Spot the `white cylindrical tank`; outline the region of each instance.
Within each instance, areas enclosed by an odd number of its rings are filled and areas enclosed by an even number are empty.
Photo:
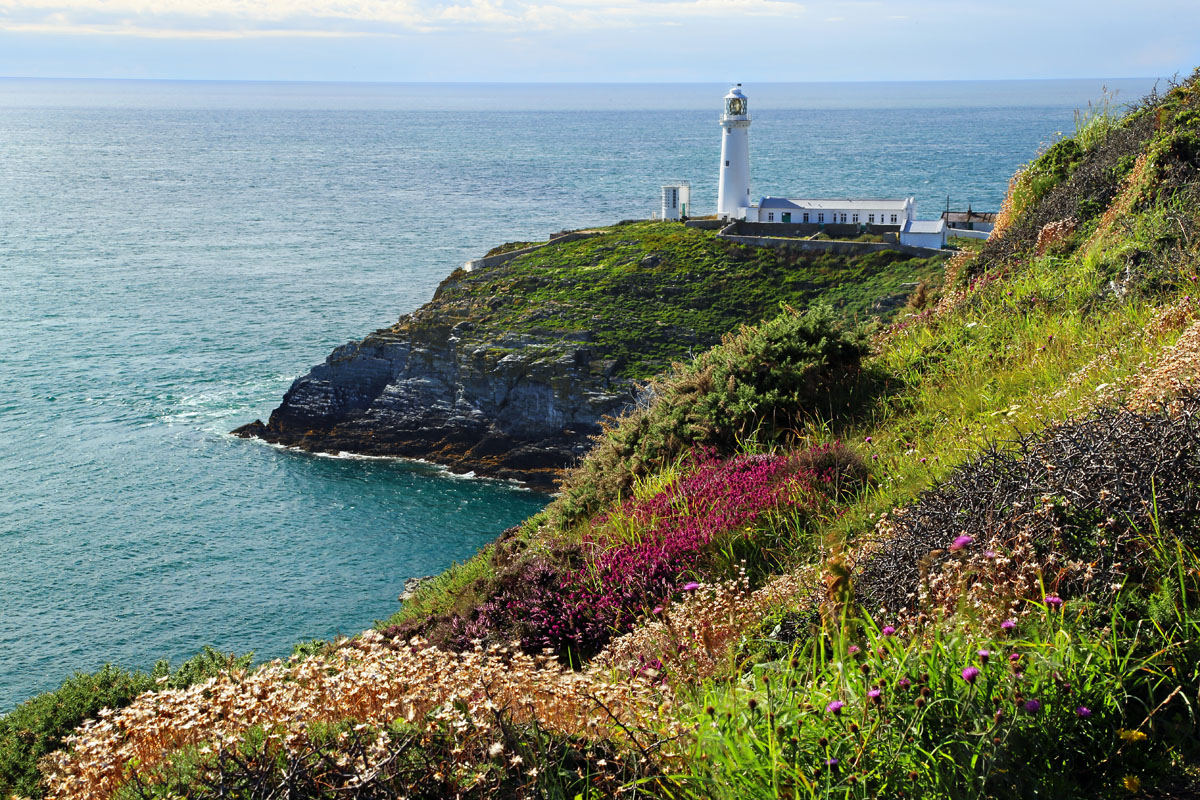
[[[719,176],[717,211],[719,217],[730,219],[743,218],[745,214],[744,208],[751,206],[748,130],[751,122],[748,111],[748,102],[739,83],[724,98],[724,110],[720,120],[723,131],[722,136],[721,164]]]
[[[692,214],[690,198],[690,184],[686,182],[663,185],[661,203],[662,219],[669,220],[677,220]]]

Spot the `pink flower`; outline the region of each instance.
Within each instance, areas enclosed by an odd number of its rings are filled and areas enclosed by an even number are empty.
[[[688,592],[692,592],[700,588],[700,584],[696,582],[689,582],[682,587],[682,590]]]
[[[1001,629],[1007,632],[1010,632],[1015,629],[1016,625],[1016,621],[1012,619],[1008,619],[1003,621],[1000,625]]]
[[[881,631],[882,635],[886,637],[890,637],[894,635],[896,630],[893,626],[889,625],[884,627]]]
[[[827,705],[826,712],[836,715],[840,715],[842,709],[845,705],[844,701],[834,700]]]
[[[970,684],[974,683],[980,673],[979,669],[975,667],[969,667],[962,670],[962,678]]]
[[[1064,602],[1060,597],[1055,594],[1046,596],[1045,599],[1046,604],[1054,610],[1060,609]]]
[[[970,544],[974,541],[974,537],[964,534],[957,537],[950,546],[950,551],[956,551],[961,550]]]

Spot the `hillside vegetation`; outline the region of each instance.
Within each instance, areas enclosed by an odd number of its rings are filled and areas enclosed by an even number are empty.
[[[998,228],[984,246],[951,261],[941,293],[882,328],[866,330],[826,308],[793,310],[729,333],[720,345],[654,380],[644,405],[610,424],[546,510],[430,583],[377,630],[253,670],[231,669],[205,682],[147,693],[84,724],[75,738],[41,762],[42,792],[61,798],[276,797],[284,786],[295,797],[1097,798],[1195,796],[1200,752],[1195,705],[1200,694],[1200,442],[1196,430],[1200,368],[1200,88],[1195,77],[1120,114],[1103,107],[1014,176]]]

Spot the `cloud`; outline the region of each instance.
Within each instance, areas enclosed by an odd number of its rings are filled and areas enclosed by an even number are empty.
[[[790,0],[495,0],[0,0],[0,31],[77,34],[107,34],[153,37],[230,38],[293,36],[304,37],[389,36],[463,28],[505,32],[618,27],[651,24],[671,25],[698,18],[729,19],[740,17],[795,17],[803,15],[806,7]]]

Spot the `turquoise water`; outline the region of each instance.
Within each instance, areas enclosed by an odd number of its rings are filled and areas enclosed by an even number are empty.
[[[547,498],[505,484],[453,477],[421,464],[304,455],[232,438],[226,431],[270,412],[292,379],[341,343],[389,323],[427,300],[442,276],[500,242],[651,214],[665,179],[690,178],[699,211],[714,203],[719,138],[716,118],[726,86],[436,86],[0,80],[0,712],[71,673],[113,662],[132,668],[189,656],[206,644],[273,658],[299,640],[358,631],[392,612],[405,578],[438,571],[541,507]],[[1135,98],[1153,81],[1094,81],[948,84],[834,84],[750,86],[755,193],[917,195],[919,215],[933,217],[947,202],[994,210],[1014,168],[1072,123],[1072,110],[1099,96],[1102,83]]]

